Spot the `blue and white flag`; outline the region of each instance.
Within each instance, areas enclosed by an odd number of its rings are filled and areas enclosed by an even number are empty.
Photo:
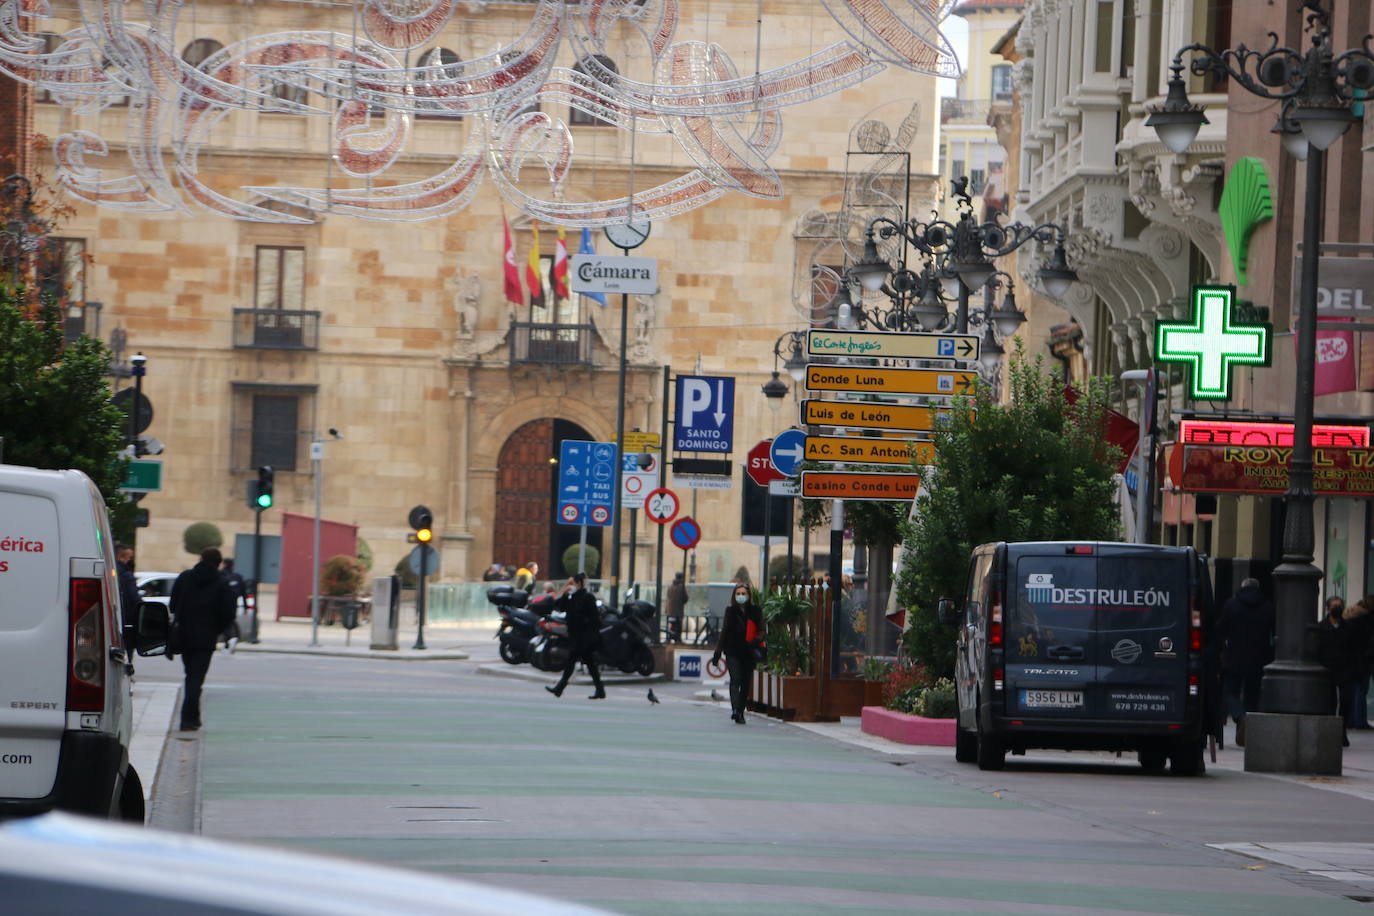
[[[578,254],[595,254],[594,248],[592,243],[591,232],[588,227],[583,227]],[[585,297],[595,301],[604,308],[608,305],[605,293],[582,293]]]

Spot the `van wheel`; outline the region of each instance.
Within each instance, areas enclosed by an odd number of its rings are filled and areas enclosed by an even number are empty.
[[[968,763],[977,761],[978,745],[978,737],[976,733],[967,731],[956,726],[955,745],[955,758],[957,762]]]
[[[1163,748],[1146,748],[1138,751],[1138,758],[1140,765],[1148,772],[1159,772],[1163,771],[1168,761],[1168,754]]]
[[[145,805],[140,777],[131,765],[126,771],[119,801],[119,816],[121,820],[135,822],[141,824],[145,822]]]
[[[1204,774],[1206,769],[1202,750],[1191,741],[1176,747],[1170,755],[1170,770],[1173,776],[1199,776]]]
[[[976,753],[976,761],[980,770],[1003,770],[1005,762],[1005,749],[1000,739],[984,733],[980,730],[977,736]]]

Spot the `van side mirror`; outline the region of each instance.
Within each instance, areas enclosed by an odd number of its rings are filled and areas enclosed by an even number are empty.
[[[955,600],[948,598],[940,598],[937,603],[936,614],[938,623],[947,626],[957,623],[955,607]]]
[[[146,656],[165,655],[170,626],[169,619],[169,610],[167,606],[158,602],[145,601],[140,604],[137,629],[137,655]]]

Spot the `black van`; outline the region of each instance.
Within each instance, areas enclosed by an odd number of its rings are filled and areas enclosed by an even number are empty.
[[[1175,775],[1202,774],[1209,664],[1204,655],[1204,636],[1211,631],[1211,591],[1203,562],[1192,548],[1116,543],[1070,542],[999,543],[981,545],[972,553],[962,613],[952,599],[939,602],[941,622],[958,624],[956,678],[959,707],[955,759],[987,769],[1001,769],[1007,752],[1020,755],[1028,748],[1136,751],[1143,767],[1160,771],[1167,761]]]

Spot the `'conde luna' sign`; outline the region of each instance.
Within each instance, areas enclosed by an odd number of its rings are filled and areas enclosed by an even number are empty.
[[[656,258],[616,256],[592,254],[576,254],[571,256],[572,274],[571,287],[574,292],[583,294],[600,293],[650,294],[659,292]]]

